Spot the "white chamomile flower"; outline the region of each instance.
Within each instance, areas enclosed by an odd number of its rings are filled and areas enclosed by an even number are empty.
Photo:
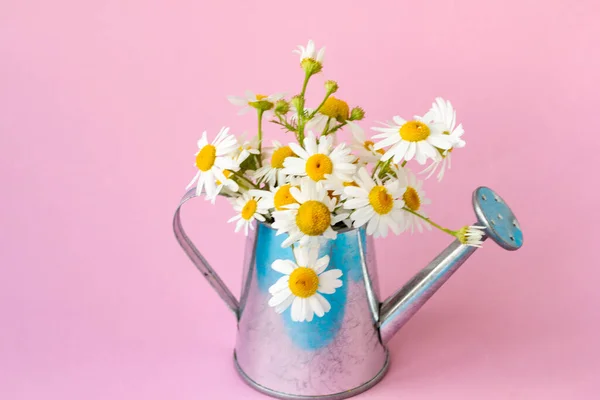
[[[269,190],[259,190],[253,189],[248,192],[252,195],[261,198],[263,202],[263,207],[269,210],[281,211],[286,210],[288,205],[293,204],[297,202],[290,192],[291,188],[296,186],[288,183],[280,186],[273,187]]]
[[[425,179],[429,179],[436,171],[438,171],[437,177],[438,181],[442,180],[445,174],[445,170],[451,169],[451,153],[452,149],[448,149],[450,150],[445,150],[440,154],[441,158],[436,161],[434,161],[428,166],[419,173],[422,174],[428,173]],[[439,166],[439,172],[438,170]]]
[[[290,143],[289,146],[293,152],[298,156],[294,157],[287,157],[284,162],[284,167],[283,171],[286,175],[301,176],[307,176],[312,180],[317,182],[328,178],[328,175],[333,175],[344,181],[351,181],[357,167],[352,162],[356,159],[351,153],[351,149],[343,143],[339,144],[332,150],[334,137],[330,136],[320,137],[318,143],[313,133],[310,130],[304,140],[304,148],[295,143]]]
[[[353,133],[358,132],[362,132],[362,128],[354,121],[351,120],[351,112],[347,102],[330,95],[325,101],[319,110],[312,119],[307,122],[306,128],[314,131],[322,133],[335,127],[339,123],[345,123]],[[312,113],[311,109],[308,114]]]
[[[373,136],[374,139],[384,139],[374,145],[374,149],[378,150],[386,147],[391,146],[382,156],[381,161],[386,161],[393,157],[393,162],[397,164],[404,160],[409,161],[414,158],[419,164],[424,165],[428,158],[437,161],[441,158],[436,148],[447,150],[451,148],[453,143],[453,139],[443,133],[444,129],[441,123],[427,121],[420,117],[415,117],[415,119],[408,121],[398,116],[393,116],[393,122],[388,123],[384,123],[385,127],[375,127],[371,129],[382,133]]]
[[[285,158],[296,156],[289,146],[284,146],[277,141],[273,141],[273,148],[266,151],[267,158],[263,160],[263,166],[261,167],[255,172],[254,177],[257,181],[265,182],[271,187],[285,183],[285,175],[283,172]]]
[[[229,170],[223,170],[223,174],[226,179],[222,181],[218,179],[216,181],[217,186],[216,191],[217,193],[221,193],[226,196],[235,196],[239,190],[239,186],[231,177],[233,176],[233,172]],[[215,203],[216,196],[210,199],[213,204]]]
[[[250,155],[259,155],[260,151],[258,149],[259,140],[258,142],[258,136],[254,136],[251,140],[244,140],[245,134],[242,134],[238,151],[239,151],[236,158],[239,164],[243,163]]]
[[[477,226],[466,226],[459,230],[457,237],[461,243],[471,246],[476,247],[482,247],[483,239],[485,235],[485,227],[481,226]]]
[[[320,318],[331,309],[331,303],[321,294],[332,294],[344,284],[339,278],[343,275],[341,269],[331,269],[326,272],[329,262],[329,256],[318,258],[319,246],[306,247],[297,245],[294,249],[295,261],[278,259],[273,262],[272,269],[285,275],[269,288],[271,296],[268,305],[274,308],[277,313],[281,314],[291,306],[291,319],[297,322],[312,321],[315,314]]]
[[[234,105],[242,107],[238,112],[238,116],[244,114],[251,110],[252,108],[264,111],[270,111],[274,107],[274,103],[284,97],[286,93],[278,93],[270,95],[256,94],[249,90],[245,92],[245,96],[228,96],[228,100]]]
[[[298,45],[298,49],[294,50],[293,49],[293,53],[299,54],[301,63],[306,60],[310,60],[315,61],[322,65],[324,58],[325,51],[325,47],[323,47],[317,51],[315,44],[313,40],[309,40],[307,46]]]
[[[239,164],[233,159],[233,155],[238,146],[236,138],[228,134],[229,128],[222,128],[212,143],[208,143],[206,130],[198,142],[199,151],[196,154],[195,164],[198,169],[197,173],[187,187],[186,190],[197,183],[196,190],[196,195],[200,195],[204,187],[208,199],[214,199],[219,193],[223,185],[217,185],[217,181],[225,182],[227,178],[224,174],[224,170],[235,171],[239,170]]]
[[[323,186],[328,190],[330,197],[334,196],[338,198],[342,201],[348,198],[345,192],[345,188],[351,186],[358,186],[354,179],[349,181],[344,181],[335,176],[330,175],[328,180],[323,181]]]
[[[445,150],[441,149],[437,149],[442,159],[434,162],[420,173],[429,173],[426,178],[427,179],[433,175],[436,171],[440,167],[437,177],[441,182],[446,169],[451,169],[451,153],[454,148],[461,148],[465,146],[466,142],[461,137],[465,133],[461,123],[456,127],[456,113],[450,101],[438,97],[433,104],[431,110],[422,118],[426,120],[438,122],[442,124],[443,134],[448,136],[452,141],[452,148]]]
[[[288,204],[285,210],[272,212],[275,221],[271,226],[278,230],[277,235],[287,233],[288,237],[282,242],[282,247],[287,247],[294,243],[298,242],[302,245],[313,242],[322,236],[328,239],[336,239],[336,233],[331,227],[337,223],[347,218],[347,214],[333,214],[336,207],[336,200],[329,197],[327,192],[322,184],[305,178],[300,185],[300,189],[292,186],[289,191],[297,203]]]
[[[423,181],[417,179],[414,173],[405,167],[403,168],[393,168],[400,183],[400,185],[406,188],[402,197],[404,201],[404,207],[426,218],[427,216],[421,209],[423,205],[430,204],[430,200],[425,197],[426,193],[422,188]],[[423,232],[423,225],[426,229],[431,230],[431,226],[416,215],[404,209],[405,230],[410,230],[411,234],[414,232],[415,227],[419,232]]]
[[[350,217],[354,222],[354,227],[360,227],[367,224],[367,234],[377,237],[386,237],[388,232],[388,228],[392,230],[395,234],[399,234],[402,230],[403,226],[403,207],[405,204],[403,197],[405,190],[397,179],[389,179],[385,184],[380,181],[378,177],[374,180],[369,174],[365,168],[361,168],[357,175],[356,182],[359,187],[351,186],[345,187],[345,192],[348,197],[344,204],[344,208],[348,209],[353,211]]]
[[[348,103],[345,101],[337,98],[333,96],[329,96],[322,105],[319,110],[312,119],[308,122],[307,127],[322,132],[327,125],[329,128],[333,127],[336,122],[349,122],[350,114],[350,109]]]
[[[373,140],[367,139],[363,129],[359,127],[359,129],[352,129],[352,133],[354,141],[351,147],[354,151],[359,161],[364,164],[373,163],[373,164],[377,163],[385,152],[383,149],[375,150]],[[359,126],[355,124],[355,126]]]
[[[239,213],[227,221],[232,222],[237,221],[236,225],[235,232],[238,233],[243,226],[245,235],[248,235],[248,230],[254,228],[252,223],[256,220],[263,222],[265,221],[265,217],[268,213],[268,209],[265,207],[263,202],[247,192],[237,198],[231,200],[234,210]]]

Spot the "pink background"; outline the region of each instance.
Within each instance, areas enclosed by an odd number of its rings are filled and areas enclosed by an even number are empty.
[[[0,399],[261,399],[238,379],[231,362],[236,322],[179,248],[171,232],[172,212],[194,171],[195,142],[204,128],[214,135],[223,124],[238,132],[255,129],[252,117],[237,117],[224,96],[249,90],[299,92],[301,73],[293,48],[311,38],[328,48],[323,78],[337,79],[341,97],[368,110],[366,128],[397,113],[408,116],[425,111],[437,94],[452,100],[466,129],[467,148],[455,152],[453,170],[441,184],[429,180],[425,187],[434,204],[428,210],[440,222],[453,228],[475,220],[469,202],[472,190],[483,183],[497,190],[515,210],[524,230],[525,246],[510,254],[489,241],[391,342],[392,366],[385,380],[361,398],[460,399],[598,399],[600,364],[597,228],[599,223],[597,177],[600,126],[598,114],[600,12],[596,1],[371,1],[355,7],[349,2],[217,1],[2,1],[0,5]],[[220,201],[214,209],[199,199],[184,212],[191,234],[235,292],[239,291],[243,236],[233,234],[228,203]],[[376,242],[383,291],[389,294],[451,241],[439,232],[390,238]],[[277,128],[269,125],[267,137],[287,140]]]

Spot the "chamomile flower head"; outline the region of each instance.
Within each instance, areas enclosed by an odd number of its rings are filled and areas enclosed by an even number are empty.
[[[423,118],[430,121],[441,124],[443,131],[442,133],[449,136],[452,140],[452,148],[461,148],[467,144],[462,138],[464,131],[462,123],[456,126],[456,112],[449,100],[445,100],[441,97],[437,97],[430,110]]]
[[[355,187],[359,185],[354,180],[348,181],[344,181],[339,178],[335,176],[330,176],[327,180],[323,181],[323,185],[328,192],[331,197],[335,197],[338,199],[338,203],[347,199],[348,196],[346,195],[345,190],[346,187],[353,186]]]
[[[268,305],[274,308],[277,313],[281,314],[291,306],[291,319],[297,322],[312,321],[315,315],[322,318],[331,308],[331,304],[322,294],[332,294],[343,285],[341,278],[343,274],[340,269],[331,269],[326,271],[330,260],[328,255],[318,258],[319,246],[296,246],[293,250],[295,261],[278,259],[272,263],[272,269],[285,275],[268,289],[271,296]]]
[[[258,149],[259,141],[258,136],[254,136],[251,140],[245,140],[245,134],[242,134],[239,142],[239,146],[236,158],[239,164],[243,163],[251,155],[258,155],[261,153]]]
[[[485,227],[481,226],[473,226],[466,226],[460,229],[457,234],[457,237],[461,243],[467,245],[475,247],[482,247],[483,239],[485,235]]]
[[[214,199],[219,193],[222,186],[217,184],[217,181],[225,182],[227,178],[224,174],[224,170],[235,171],[239,170],[239,165],[233,156],[238,146],[236,138],[228,133],[230,129],[223,127],[215,138],[212,143],[208,143],[206,130],[202,135],[198,143],[199,150],[196,154],[195,165],[198,171],[186,189],[188,189],[196,183],[196,195],[200,195],[204,189],[208,199]]]
[[[451,149],[437,149],[440,155],[440,159],[435,161],[420,173],[428,173],[426,180],[439,170],[437,177],[440,182],[445,175],[445,170],[451,168],[451,156],[453,148],[460,148],[464,147],[466,143],[462,138],[464,131],[462,124],[456,125],[456,112],[449,101],[438,97],[432,105],[431,109],[423,118],[426,120],[437,122],[441,124],[443,129],[443,134],[448,136],[452,143]]]
[[[351,181],[357,167],[353,163],[355,158],[351,153],[351,149],[342,143],[332,149],[334,137],[330,136],[321,136],[318,141],[310,130],[304,141],[304,148],[294,142],[288,145],[297,156],[295,157],[287,157],[284,162],[284,167],[283,171],[286,175],[299,176],[306,176],[316,182],[327,179],[329,175],[333,175],[344,181]]]
[[[356,123],[355,126],[359,128],[352,129],[353,143],[351,147],[360,162],[364,164],[377,163],[385,152],[383,149],[375,150],[374,147],[374,143],[371,139],[367,139],[363,129],[359,127]]]
[[[333,96],[329,96],[323,104],[319,110],[319,113],[326,118],[330,118],[339,122],[344,122],[350,118],[350,109],[348,103],[345,101],[337,98]]]
[[[353,210],[350,216],[355,227],[360,227],[367,224],[367,234],[377,237],[386,237],[388,232],[388,228],[398,235],[403,230],[403,218],[404,214],[403,207],[405,204],[403,197],[406,188],[401,186],[400,182],[396,179],[390,179],[383,183],[377,178],[374,179],[370,176],[365,168],[361,168],[357,175],[356,182],[358,186],[349,186],[345,188],[345,192],[348,198],[344,204],[344,208]]]
[[[423,181],[417,179],[414,173],[405,167],[403,168],[392,168],[399,181],[401,186],[405,188],[402,198],[404,202],[404,211],[405,230],[410,230],[411,234],[414,232],[415,228],[422,233],[424,225],[426,229],[430,230],[431,226],[413,213],[417,213],[423,217],[428,217],[423,211],[421,206],[430,204],[430,200],[426,198],[426,194],[422,187],[423,185]]]
[[[236,181],[232,179],[235,174],[230,170],[223,170],[223,174],[225,178],[223,181],[216,179],[217,188],[216,189],[217,193],[222,194],[226,196],[235,196],[239,190],[239,186]],[[209,199],[214,205],[216,198],[216,196]]]
[[[250,193],[246,192],[239,197],[231,200],[234,209],[238,214],[231,218],[228,222],[233,222],[237,221],[235,230],[236,234],[240,229],[244,228],[245,235],[248,235],[249,228],[254,230],[253,222],[256,220],[263,222],[265,221],[265,217],[268,213],[268,208],[265,207],[263,202],[258,198],[251,195]]]
[[[287,183],[280,186],[273,187],[269,190],[259,190],[253,189],[249,191],[249,193],[263,200],[263,206],[269,210],[282,211],[287,210],[288,205],[297,203],[296,199],[292,195],[290,191],[293,187],[299,188],[289,183]]]
[[[245,114],[252,109],[256,109],[265,112],[272,110],[276,102],[284,97],[286,93],[278,93],[270,95],[256,94],[251,91],[246,91],[244,96],[228,96],[228,100],[233,104],[242,108],[238,112],[239,115]]]
[[[391,146],[381,158],[382,162],[392,158],[394,163],[399,163],[403,160],[409,161],[414,158],[419,164],[423,165],[429,159],[436,161],[440,158],[437,148],[444,150],[448,150],[452,147],[453,141],[449,136],[443,134],[443,126],[441,123],[428,121],[420,117],[416,117],[412,120],[408,121],[398,116],[393,116],[393,122],[383,123],[384,127],[375,127],[371,129],[381,133],[374,136],[375,139],[383,139],[375,144],[374,149],[377,150]]]
[[[445,174],[445,171],[451,169],[451,155],[452,149],[446,150],[440,153],[441,159],[434,161],[428,166],[419,173],[422,174],[428,174],[425,179],[429,179],[437,170],[438,172],[437,177],[438,181],[442,180]]]
[[[309,40],[306,47],[299,45],[297,49],[292,52],[296,53],[300,55],[300,63],[303,69],[307,74],[312,75],[317,73],[322,70],[325,51],[325,47],[323,47],[317,51],[315,44],[312,40]]]
[[[258,169],[254,175],[254,177],[257,181],[266,183],[271,187],[284,184],[286,176],[283,172],[284,162],[287,158],[296,156],[289,146],[283,146],[279,141],[273,141],[273,147],[265,152],[267,157],[263,161],[263,166]]]
[[[308,121],[306,127],[314,131],[323,133],[332,128],[338,123],[346,123],[353,133],[356,131],[362,131],[362,129],[354,120],[352,113],[357,114],[360,109],[360,111],[364,117],[364,112],[360,107],[356,107],[351,111],[347,102],[332,96],[329,96],[318,111],[313,118]],[[354,115],[355,118],[359,116]]]
[[[327,191],[321,183],[306,178],[300,183],[300,188],[292,187],[288,190],[297,203],[287,205],[285,210],[272,212],[275,221],[271,226],[277,230],[277,235],[287,233],[288,237],[282,242],[282,247],[287,247],[294,243],[298,242],[302,245],[317,241],[320,236],[329,239],[336,239],[336,233],[331,227],[346,218],[348,214],[334,214],[336,203],[335,198],[330,198]]]

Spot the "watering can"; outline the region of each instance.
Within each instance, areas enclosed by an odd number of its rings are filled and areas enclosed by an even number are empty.
[[[280,314],[268,305],[270,294],[268,289],[282,276],[270,267],[276,259],[293,260],[292,249],[280,247],[286,235],[276,235],[276,231],[268,224],[259,222],[247,237],[240,298],[236,298],[187,236],[181,224],[180,207],[196,195],[194,187],[184,195],[175,213],[173,223],[175,236],[185,252],[231,310],[237,321],[237,338],[233,356],[235,368],[244,381],[257,390],[273,397],[284,399],[322,399],[337,400],[354,396],[372,387],[384,377],[389,365],[389,357],[386,345],[394,335],[427,301],[477,249],[455,240],[402,287],[386,299],[381,300],[373,241],[363,228],[351,228],[338,232],[336,239],[324,239],[320,244],[320,255],[328,255],[332,266],[342,271],[342,286],[327,298],[332,309],[320,318],[301,322],[292,320],[289,312]],[[522,231],[514,214],[499,195],[487,187],[479,187],[474,191],[472,200],[477,220],[476,225],[485,227],[484,240],[489,238],[506,250],[518,250],[523,244]]]

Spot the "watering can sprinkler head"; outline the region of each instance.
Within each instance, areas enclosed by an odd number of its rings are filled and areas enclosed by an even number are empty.
[[[455,240],[423,269],[416,274],[413,278],[381,304],[379,315],[379,324],[381,340],[385,344],[400,329],[474,252],[478,248],[463,244],[459,241]],[[519,224],[514,214],[501,197],[492,190],[486,187],[479,187],[474,191],[472,199],[473,205],[478,222],[474,224],[485,228],[485,234],[482,240],[491,239],[504,249],[513,251],[519,249],[523,243],[523,235]]]
[[[480,187],[473,192],[473,206],[478,220],[478,224],[485,227],[485,235],[491,239],[504,249],[513,251],[519,249],[523,243],[523,236],[518,222],[514,214],[501,197],[487,187]]]

